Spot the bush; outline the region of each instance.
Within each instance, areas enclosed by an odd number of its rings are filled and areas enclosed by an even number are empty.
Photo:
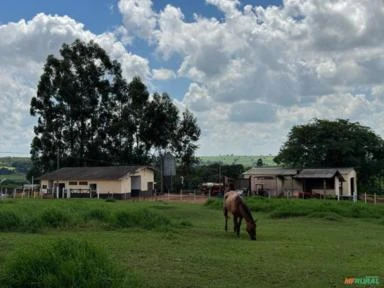
[[[0,210],[0,231],[15,231],[19,229],[22,224],[22,220],[21,219],[14,211]]]
[[[44,210],[40,216],[40,220],[41,220],[43,226],[47,226],[53,228],[62,228],[67,227],[71,225],[71,216],[63,210],[62,210],[55,208],[48,208]]]
[[[108,222],[111,216],[109,211],[105,209],[101,208],[95,208],[86,212],[85,216],[86,220],[95,220],[104,222]]]
[[[138,284],[137,278],[133,277],[129,278],[128,275],[118,271],[115,266],[102,250],[97,249],[86,242],[70,239],[63,239],[57,241],[38,246],[32,247],[27,250],[18,251],[12,256],[8,260],[5,264],[4,274],[1,277],[1,282],[3,287],[39,287],[43,288],[48,287],[76,287],[80,288],[85,287],[126,287],[130,284]]]
[[[115,214],[115,225],[119,227],[126,228],[136,227],[150,230],[157,228],[163,228],[171,226],[171,221],[166,217],[153,212],[153,211],[146,209],[141,210],[131,211],[120,211]]]
[[[204,206],[209,207],[215,209],[223,209],[223,200],[216,199],[210,198],[212,199],[208,199],[204,204]]]

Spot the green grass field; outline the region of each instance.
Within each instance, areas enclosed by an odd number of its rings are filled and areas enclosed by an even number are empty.
[[[13,173],[15,174],[0,175],[0,179],[6,179],[11,180],[16,182],[20,182],[22,183],[26,182],[26,175],[22,173]]]
[[[255,199],[248,202],[257,221],[257,241],[250,241],[243,227],[239,239],[231,232],[225,232],[220,200],[212,201],[206,205],[189,203],[171,203],[148,201],[124,201],[108,202],[100,200],[72,200],[9,200],[0,202],[0,273],[4,273],[13,254],[58,239],[73,239],[87,242],[104,251],[119,268],[138,279],[135,285],[143,287],[345,287],[343,278],[350,277],[379,276],[382,285],[384,281],[384,256],[383,252],[384,234],[384,206],[365,206],[361,204],[297,200],[269,200]]]

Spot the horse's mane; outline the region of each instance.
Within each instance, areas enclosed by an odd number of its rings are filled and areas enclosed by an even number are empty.
[[[254,223],[255,223],[255,222],[251,213],[251,212],[250,208],[246,205],[240,197],[239,195],[240,202],[240,206],[243,211],[244,211],[244,215],[243,216],[247,222],[250,221]]]

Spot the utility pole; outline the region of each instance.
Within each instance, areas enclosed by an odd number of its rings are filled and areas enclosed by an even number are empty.
[[[59,146],[57,149],[57,170],[58,170],[60,166],[59,161],[60,161],[59,152]]]
[[[59,199],[59,176],[57,173],[57,179],[56,194],[56,198]],[[59,170],[60,166],[59,159],[60,161],[59,154],[59,146],[57,149],[57,170]]]
[[[219,181],[217,182],[221,183],[221,163],[219,163]]]
[[[161,152],[160,155],[160,183],[161,187],[160,185],[160,191],[162,195],[163,193],[163,160]]]
[[[184,176],[180,176],[181,183],[180,194],[180,198],[182,201],[183,194],[183,190]]]

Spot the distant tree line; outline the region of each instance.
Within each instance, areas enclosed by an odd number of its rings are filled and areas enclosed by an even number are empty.
[[[29,158],[23,157],[0,157],[0,175],[8,175],[16,173],[27,173],[31,167],[31,162]]]
[[[59,167],[147,164],[156,155],[169,151],[176,155],[181,167],[190,167],[196,160],[194,153],[197,148],[196,142],[199,138],[200,132],[196,119],[190,111],[185,110],[180,117],[178,109],[166,93],[150,95],[145,84],[137,76],[129,83],[123,78],[121,66],[117,61],[111,61],[107,54],[100,46],[93,42],[85,43],[77,39],[72,45],[64,44],[60,51],[61,59],[49,54],[46,61],[43,73],[38,84],[36,96],[31,99],[30,114],[37,117],[37,124],[34,128],[35,136],[31,144],[31,153],[32,167],[28,177],[54,170]]]

